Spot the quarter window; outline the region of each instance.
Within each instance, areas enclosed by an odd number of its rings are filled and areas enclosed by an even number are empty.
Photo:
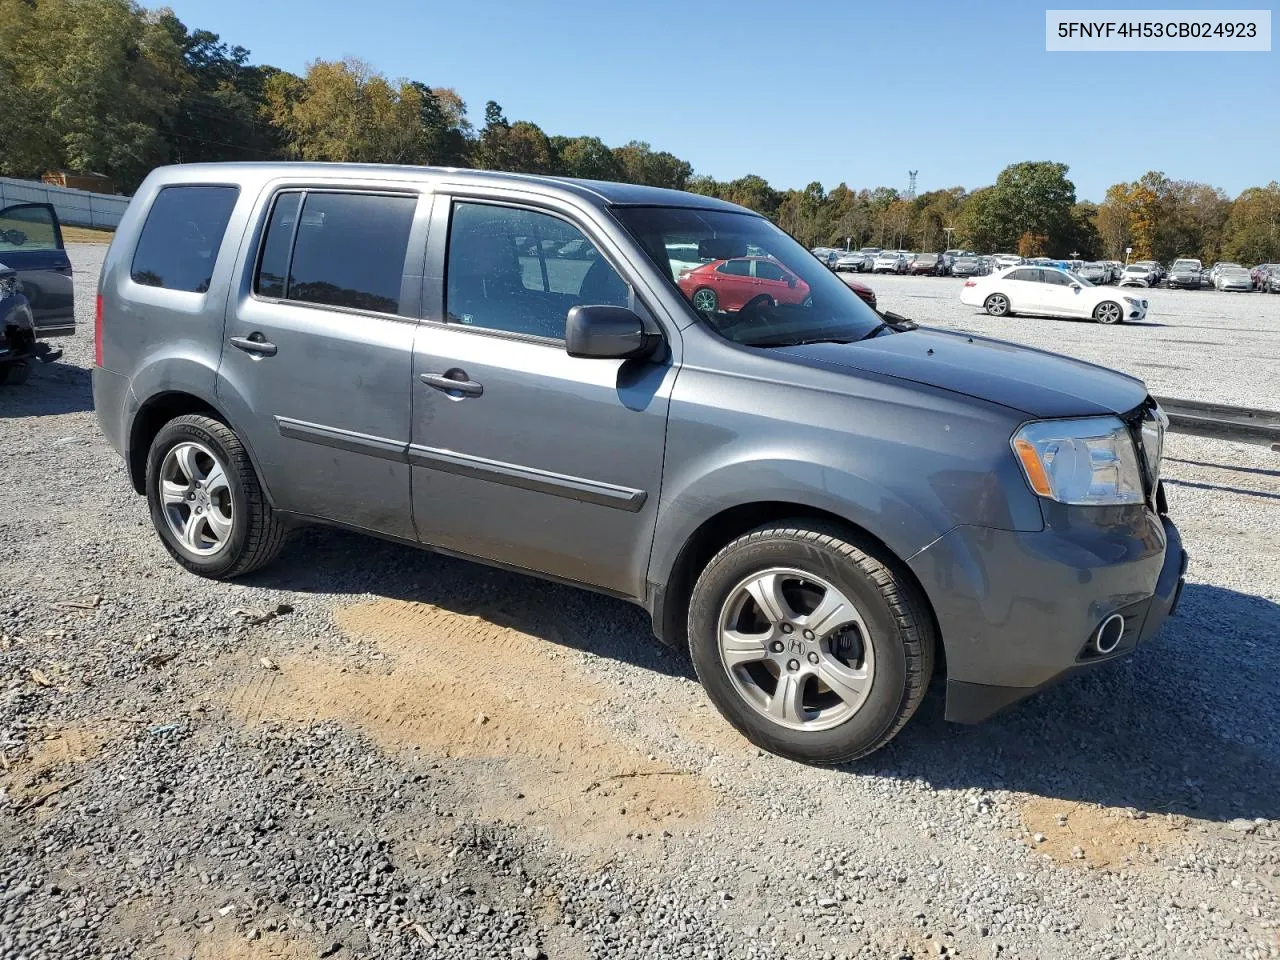
[[[181,185],[162,188],[155,197],[140,235],[131,266],[131,279],[139,284],[179,291],[205,293],[209,288],[218,252],[239,192],[237,187],[225,186]]]
[[[458,324],[563,340],[568,310],[579,304],[631,306],[631,288],[579,229],[557,217],[526,209],[458,201],[453,208],[448,247],[446,298],[447,319]]]

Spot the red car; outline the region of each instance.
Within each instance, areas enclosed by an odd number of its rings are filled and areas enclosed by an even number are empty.
[[[680,274],[676,283],[699,312],[738,311],[749,302],[763,296],[778,304],[801,304],[811,295],[808,285],[777,261],[766,257],[743,257],[713,261]]]
[[[846,277],[841,277],[844,283],[861,299],[872,309],[876,309],[877,305],[877,300],[876,295],[872,289],[864,284]]]

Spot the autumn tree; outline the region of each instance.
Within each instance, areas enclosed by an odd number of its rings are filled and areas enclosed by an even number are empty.
[[[1248,264],[1280,261],[1280,183],[1272,181],[1266,186],[1246,189],[1232,204],[1224,229],[1223,254],[1238,262]]]

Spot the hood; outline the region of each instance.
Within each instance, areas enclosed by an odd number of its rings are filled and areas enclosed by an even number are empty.
[[[1086,362],[1001,341],[946,331],[924,329],[876,337],[868,341],[848,344],[820,343],[776,349],[777,358],[804,365],[835,370],[842,368],[869,372],[933,386],[1005,406],[1038,418],[1097,415],[1128,412],[1146,400],[1147,389],[1141,380]]]

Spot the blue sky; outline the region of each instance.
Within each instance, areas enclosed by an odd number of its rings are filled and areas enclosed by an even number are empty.
[[[802,187],[807,183],[906,186],[908,169],[919,169],[919,190],[988,184],[1008,162],[1048,159],[1067,163],[1081,199],[1101,200],[1107,186],[1157,168],[1173,178],[1208,181],[1232,193],[1280,177],[1280,126],[1275,111],[1280,72],[1275,53],[1046,53],[1044,4],[1022,2],[967,3],[836,0],[813,4],[752,0],[687,2],[595,0],[439,2],[435,0],[167,0],[187,26],[208,28],[251,50],[252,59],[301,73],[310,60],[357,56],[386,74],[457,89],[478,126],[487,99],[498,100],[508,118],[534,120],[549,134],[594,134],[613,146],[635,138],[685,158],[699,172],[726,179],[757,172],[777,187]],[[1164,7],[1130,0],[1112,6]],[[1055,9],[1086,6],[1059,1]]]

